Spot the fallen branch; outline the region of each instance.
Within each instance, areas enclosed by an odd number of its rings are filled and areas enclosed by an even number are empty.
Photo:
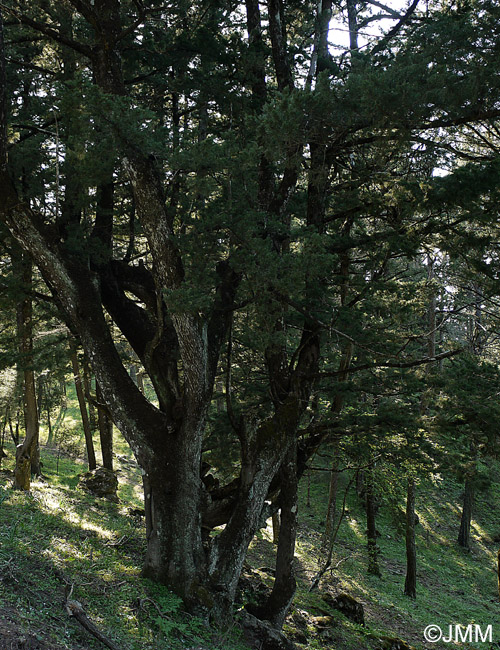
[[[91,634],[106,646],[112,650],[123,650],[116,645],[104,635],[88,617],[85,612],[82,605],[77,600],[70,600],[70,597],[73,590],[72,586],[65,604],[66,609],[69,615],[74,617],[82,627],[86,629]]]

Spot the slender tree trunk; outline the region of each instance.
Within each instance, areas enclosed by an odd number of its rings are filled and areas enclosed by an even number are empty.
[[[416,553],[415,530],[415,495],[416,487],[414,478],[408,477],[407,494],[406,517],[406,547],[407,569],[405,583],[404,594],[412,598],[416,598]]]
[[[49,447],[53,446],[54,442],[52,423],[51,421],[50,404],[49,400],[47,400],[46,403],[46,411],[48,430],[48,436],[46,444]]]
[[[338,443],[335,446],[330,479],[328,504],[326,522],[322,545],[324,549],[328,549],[330,545],[330,541],[335,529],[337,499],[339,476],[338,467],[339,469],[339,456]]]
[[[9,413],[8,421],[10,434],[14,444],[16,448],[19,443],[19,436],[18,425],[16,421],[16,427],[13,427],[12,421]]]
[[[137,384],[139,389],[144,396],[145,391],[144,382],[144,375],[142,371],[142,370],[138,372],[137,377]]]
[[[281,523],[280,519],[280,515],[279,510],[272,515],[272,522],[273,540],[273,544],[277,545],[279,540],[280,532],[280,527]]]
[[[381,576],[378,560],[378,554],[379,552],[377,543],[376,522],[376,502],[374,493],[373,480],[371,471],[367,471],[365,478],[366,495],[365,493],[366,502],[367,532],[368,564],[368,573],[372,575]]]
[[[466,549],[470,549],[470,530],[474,497],[473,481],[468,477],[465,481],[464,492],[464,496],[462,512],[460,528],[458,538],[458,544]]]
[[[113,423],[108,411],[105,408],[98,406],[98,424],[100,439],[102,457],[103,467],[112,471],[113,469]],[[96,394],[99,404],[102,403],[102,394],[98,384],[96,384]]]
[[[23,400],[24,404],[24,418],[26,434],[23,444],[17,445],[14,487],[20,489],[28,491],[30,489],[31,475],[40,475],[39,434],[39,425],[36,392],[35,374],[32,367],[33,361],[33,336],[32,332],[33,310],[31,296],[25,296],[18,306],[17,323],[22,357],[24,382]],[[24,253],[20,253],[18,259],[14,261],[22,273],[21,277],[25,286],[29,290],[32,280],[32,262]]]
[[[43,374],[40,374],[37,381],[37,398],[38,418],[39,422],[41,418],[42,409],[43,405],[43,398],[45,379]]]
[[[499,599],[500,601],[500,550],[498,550],[497,555],[497,582]]]
[[[2,429],[0,436],[0,468],[3,458],[7,456],[7,455],[4,450],[5,438],[5,433],[7,425],[7,413],[6,411],[4,418]]]
[[[84,355],[83,368],[83,380],[84,392],[86,399],[88,407],[89,420],[90,426],[92,432],[96,431],[97,427],[96,410],[94,405],[91,400],[91,392],[92,378],[91,369],[86,355]]]
[[[278,630],[282,627],[296,590],[296,584],[294,566],[294,556],[297,525],[297,477],[296,444],[289,452],[281,470],[282,486],[280,497],[281,513],[281,523],[278,544],[275,579],[272,591],[265,607],[265,616]]]
[[[355,486],[357,495],[360,500],[365,501],[365,492],[366,488],[365,483],[365,473],[362,469],[356,472]]]
[[[404,594],[412,598],[416,598],[416,583],[417,579],[416,568],[417,563],[415,529],[415,509],[416,487],[415,479],[409,475],[407,485],[406,524],[406,573]],[[437,300],[434,292],[429,301],[427,309],[427,324],[428,328],[427,343],[427,355],[430,359],[436,356],[436,328],[437,324],[436,317]],[[420,414],[423,415],[427,412],[429,395],[428,391],[424,391],[421,396],[420,409]],[[434,261],[428,254],[427,261],[428,282],[431,282],[434,277]],[[426,369],[426,374],[429,376],[433,371],[433,365],[429,364]]]
[[[78,359],[77,349],[74,343],[70,340],[70,357],[72,366],[74,382],[80,409],[82,423],[85,439],[89,471],[96,469],[96,460],[91,430],[87,410],[86,402],[82,385],[80,370]]]

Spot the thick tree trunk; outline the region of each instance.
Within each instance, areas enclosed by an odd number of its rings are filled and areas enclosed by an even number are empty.
[[[415,492],[416,488],[414,478],[408,478],[407,493],[406,518],[406,549],[407,569],[405,583],[404,594],[412,598],[416,598],[416,553],[415,530]]]
[[[271,484],[295,440],[298,423],[307,405],[313,379],[318,370],[320,326],[313,321],[305,324],[297,354],[283,355],[282,372],[270,372],[272,386],[279,389],[280,397],[275,404],[275,414],[242,438],[242,466],[238,493],[231,502],[226,527],[212,542],[206,553],[202,542],[201,515],[209,497],[201,484],[200,469],[206,412],[210,402],[221,346],[228,328],[238,281],[228,262],[216,265],[220,281],[209,319],[196,310],[180,309],[172,295],[184,291],[185,271],[177,241],[173,211],[167,211],[161,166],[157,168],[155,159],[123,137],[123,163],[130,176],[137,212],[152,260],[152,294],[157,305],[139,322],[140,334],[127,330],[126,336],[138,354],[159,395],[159,410],[147,401],[130,379],[118,354],[103,315],[102,301],[118,312],[124,303],[122,294],[113,293],[114,287],[106,287],[107,270],[96,258],[82,263],[80,257],[38,225],[39,219],[19,201],[7,175],[0,175],[0,211],[13,235],[31,252],[66,318],[80,338],[113,419],[130,444],[143,471],[147,532],[147,551],[143,574],[169,585],[191,606],[210,611],[215,620],[229,614],[248,546],[257,531]],[[126,95],[121,72],[119,48],[122,42],[119,0],[97,0],[91,5],[95,42],[88,51],[97,85],[107,95]],[[293,586],[284,558],[293,556],[295,505],[285,504],[288,524],[278,553],[282,567],[277,578],[278,614],[283,610]],[[316,154],[310,181],[314,197],[308,203],[308,225],[322,229],[327,187],[323,150]],[[259,191],[263,211],[271,200],[272,170],[264,164],[259,171],[271,174]],[[295,175],[290,173],[290,180],[284,184],[283,198],[271,212],[278,214],[285,203]],[[252,87],[265,89],[265,65]],[[172,358],[154,356],[161,346],[173,351]],[[318,294],[317,279],[307,279],[310,295]],[[129,299],[127,316],[142,309]],[[282,57],[282,43],[274,41],[276,56]],[[259,12],[258,2],[247,0],[247,7]],[[103,230],[98,238],[105,244],[110,232]],[[160,337],[169,329],[168,347]],[[128,317],[124,317],[118,327],[126,330]],[[324,180],[316,188],[318,171]],[[117,124],[117,138],[123,125]]]
[[[113,471],[113,422],[106,408],[99,405],[98,410],[98,424],[100,439],[101,450],[103,467],[112,471]],[[102,394],[98,385],[96,382],[96,394],[98,403],[102,404]]]
[[[470,530],[474,497],[473,481],[468,477],[465,481],[462,513],[459,533],[458,538],[458,544],[466,549],[470,549]]]
[[[88,461],[88,466],[90,471],[96,469],[96,460],[90,424],[87,411],[87,407],[81,380],[80,369],[78,358],[77,348],[71,340],[70,342],[70,357],[72,366],[74,382],[78,400],[85,439],[87,457]]]
[[[156,453],[152,463],[145,467],[143,478],[146,518],[147,551],[143,569],[144,576],[168,585],[181,596],[191,610],[205,613],[213,607],[213,597],[207,587],[206,559],[201,537],[202,485],[200,477],[201,436],[193,436],[185,429],[189,426],[202,428],[205,422],[192,419],[180,430],[170,446],[161,453]]]
[[[373,481],[370,471],[366,473],[365,479],[366,495],[365,493],[366,503],[367,529],[368,568],[368,573],[372,575],[381,576],[378,560],[378,552],[376,525],[376,504],[374,492]]]

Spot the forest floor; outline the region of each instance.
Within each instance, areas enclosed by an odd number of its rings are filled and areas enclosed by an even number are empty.
[[[139,577],[145,547],[139,471],[122,439],[116,434],[116,464],[119,480],[119,504],[99,499],[77,487],[79,476],[85,472],[84,460],[59,448],[42,448],[43,480],[35,481],[29,494],[12,490],[13,445],[6,445],[7,456],[0,472],[0,650],[92,650],[105,647],[68,615],[64,605],[69,589],[98,628],[122,650],[241,650],[246,647],[235,628],[220,633],[207,628],[202,621],[184,613],[180,601],[167,590]],[[404,596],[405,550],[402,506],[381,499],[378,518],[381,578],[366,575],[365,518],[362,505],[353,487],[346,494],[346,512],[335,543],[332,569],[325,574],[317,590],[309,592],[311,581],[325,559],[320,551],[328,491],[328,471],[313,472],[308,487],[306,479],[301,487],[300,522],[296,555],[298,591],[284,629],[302,650],[404,650],[397,638],[416,648],[487,650],[500,647],[500,612],[496,573],[496,556],[500,540],[500,521],[497,516],[500,497],[498,466],[491,466],[492,485],[477,495],[470,553],[456,545],[460,515],[461,486],[436,475],[418,486],[417,513],[418,584],[416,601]],[[271,585],[275,553],[270,522],[252,542],[244,573],[245,596],[256,599]],[[439,625],[447,636],[450,626],[476,624],[484,631],[492,625],[492,642],[424,643],[424,629],[430,624]],[[333,596],[348,593],[364,606],[365,626],[352,622],[330,606],[326,594]],[[348,482],[346,477],[340,481],[340,502]]]

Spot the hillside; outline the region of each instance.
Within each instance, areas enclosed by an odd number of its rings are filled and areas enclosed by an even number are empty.
[[[30,494],[12,491],[13,446],[8,446],[0,477],[0,645],[1,649],[79,650],[105,647],[65,613],[64,603],[69,590],[99,629],[122,650],[168,650],[176,648],[234,650],[245,647],[236,629],[213,632],[200,620],[183,613],[180,601],[166,590],[139,577],[144,548],[144,520],[141,514],[140,474],[123,441],[116,435],[116,463],[119,479],[119,504],[99,499],[77,487],[79,475],[85,471],[83,460],[60,449],[42,449],[44,479],[34,483]],[[424,643],[423,631],[430,623],[441,626],[446,635],[450,624],[493,626],[493,642],[499,641],[500,617],[496,576],[496,554],[500,532],[495,505],[500,499],[498,483],[479,495],[474,519],[472,551],[466,553],[455,544],[459,521],[460,487],[440,477],[418,487],[417,510],[418,585],[416,602],[404,596],[405,553],[403,528],[395,510],[382,502],[377,520],[382,578],[366,575],[365,519],[361,502],[351,487],[346,498],[346,512],[335,546],[333,568],[322,579],[319,590],[309,594],[309,586],[322,561],[320,549],[328,489],[328,471],[311,473],[309,506],[305,480],[301,487],[300,524],[296,554],[296,564],[299,586],[292,610],[284,629],[300,648],[338,650],[374,650],[404,648],[391,639],[402,639],[415,648],[490,648],[486,643]],[[257,601],[266,584],[271,584],[274,550],[270,525],[254,539],[242,582],[242,591],[247,599]],[[327,593],[333,596],[347,592],[364,606],[365,626],[353,623],[329,605]],[[493,476],[498,476],[498,466],[490,467]]]

